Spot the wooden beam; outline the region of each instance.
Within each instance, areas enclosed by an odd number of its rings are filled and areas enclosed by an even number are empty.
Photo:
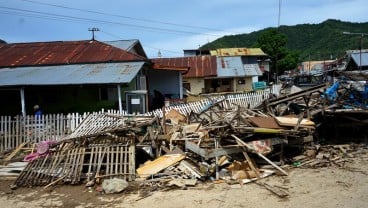
[[[271,161],[266,157],[260,153],[256,152],[252,147],[247,144],[239,138],[232,134],[231,136],[238,142],[242,145],[246,147],[250,150],[252,151],[262,158],[266,161],[271,165],[281,172],[285,175],[287,176],[288,175],[287,172],[282,169],[274,163]]]

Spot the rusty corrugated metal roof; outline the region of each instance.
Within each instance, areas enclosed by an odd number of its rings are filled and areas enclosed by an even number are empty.
[[[0,44],[0,67],[10,67],[29,66],[52,65],[77,64],[90,63],[118,62],[129,61],[143,61],[147,59],[140,56],[102,42],[89,40],[83,41],[68,41],[48,42],[26,43]]]
[[[193,56],[189,57],[167,58],[162,58],[152,59],[152,61],[155,65],[163,67],[167,69],[171,67],[174,69],[177,68],[185,68],[189,67],[189,71],[185,74],[184,75],[185,78],[198,77],[203,77],[216,76],[217,74],[217,70],[216,57],[214,56]]]
[[[222,49],[211,50],[210,53],[213,56],[266,56],[268,55],[264,53],[261,48],[220,48]]]

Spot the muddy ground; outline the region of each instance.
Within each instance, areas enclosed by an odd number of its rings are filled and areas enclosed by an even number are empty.
[[[297,168],[291,167],[287,170],[290,176],[281,176],[273,175],[259,181],[265,182],[274,186],[281,187],[289,193],[289,197],[281,198],[256,183],[245,184],[242,186],[238,184],[231,185],[224,183],[218,183],[210,182],[202,183],[184,190],[153,191],[149,196],[142,198],[140,193],[134,188],[130,188],[122,193],[116,194],[101,195],[93,189],[89,189],[82,185],[59,185],[51,188],[45,189],[41,187],[23,188],[12,190],[8,187],[14,182],[2,180],[0,182],[0,199],[1,207],[111,207],[145,207],[154,208],[177,207],[219,207],[224,208],[229,207],[271,207],[275,208],[288,207],[367,207],[368,203],[368,151],[348,160],[345,164],[343,168],[336,166],[331,166],[313,169],[309,168]]]

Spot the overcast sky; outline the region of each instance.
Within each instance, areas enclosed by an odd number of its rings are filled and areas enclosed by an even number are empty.
[[[183,55],[183,49],[194,49],[202,45],[225,35],[248,33],[269,27],[275,27],[279,25],[292,25],[310,23],[320,23],[328,19],[335,19],[352,22],[368,22],[368,0],[362,0],[217,0],[132,0],[126,1],[118,0],[0,0],[0,38],[9,43],[81,40],[91,39],[92,35],[87,29],[95,27],[100,29],[95,34],[95,38],[100,41],[135,39],[140,40],[149,58],[157,57],[159,49],[163,57],[179,57]]]

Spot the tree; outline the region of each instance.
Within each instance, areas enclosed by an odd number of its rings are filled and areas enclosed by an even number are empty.
[[[277,75],[282,74],[283,71],[295,69],[298,63],[299,59],[299,55],[297,52],[289,51],[286,47],[287,41],[287,37],[274,28],[269,29],[264,31],[257,40],[257,47],[259,47],[267,54],[268,54],[271,60],[271,74],[276,73]]]
[[[0,39],[0,44],[6,44],[6,42],[4,40]]]
[[[277,65],[278,63],[278,69],[280,69],[282,70],[279,70],[279,74],[285,71],[296,69],[297,66],[300,61],[300,57],[299,53],[298,53],[294,51],[288,51],[287,55],[283,58],[279,60],[278,59]]]

